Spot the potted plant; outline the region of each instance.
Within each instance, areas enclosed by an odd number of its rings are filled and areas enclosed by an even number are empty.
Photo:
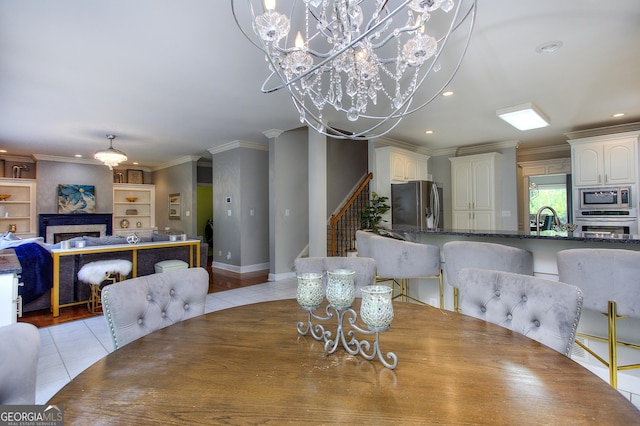
[[[367,229],[373,231],[371,232],[379,233],[380,224],[387,221],[382,219],[382,216],[389,211],[391,207],[387,203],[389,198],[384,196],[379,196],[376,192],[372,192],[369,206],[364,209],[360,214],[362,229]]]

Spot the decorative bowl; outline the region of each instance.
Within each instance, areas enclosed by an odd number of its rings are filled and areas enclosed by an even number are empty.
[[[0,194],[0,201],[4,201],[11,197],[11,195],[9,194]]]
[[[135,197],[127,197],[127,199],[126,197],[127,201],[132,202],[138,201],[136,200],[139,198]]]

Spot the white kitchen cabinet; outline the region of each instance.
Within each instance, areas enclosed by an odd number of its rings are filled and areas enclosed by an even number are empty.
[[[572,148],[572,169],[574,186],[583,186],[594,187],[606,185],[634,184],[637,180],[638,142],[638,132],[623,133],[603,136],[597,136],[579,139],[569,140]]]
[[[501,182],[499,175],[501,153],[490,153],[450,158],[451,164],[452,186],[452,207],[453,229],[482,230],[495,230],[499,228],[499,224],[501,204]]]
[[[149,236],[158,229],[155,224],[155,185],[149,184],[113,184],[113,235],[126,236],[136,231],[141,236]]]
[[[37,236],[37,229],[36,222],[37,218],[36,209],[36,180],[30,179],[24,179],[4,178],[0,180],[0,234],[10,230],[20,238],[29,238]]]

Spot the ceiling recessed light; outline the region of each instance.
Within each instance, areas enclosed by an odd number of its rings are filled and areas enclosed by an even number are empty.
[[[6,153],[7,151],[8,150],[2,149],[0,149],[0,153]]]
[[[546,42],[536,47],[536,52],[541,53],[552,53],[556,51],[563,46],[562,42],[558,40],[554,40],[556,41],[552,41]]]
[[[621,117],[625,115],[625,113],[616,113],[612,115],[612,117],[617,118]]]
[[[133,162],[133,165],[137,165],[140,163],[136,162]]]
[[[426,129],[425,134],[433,134],[433,130],[427,130]]]
[[[455,93],[452,91],[446,91],[442,93],[442,96],[449,97],[447,96],[451,96]]]
[[[82,158],[82,155],[80,154],[75,154],[75,157],[78,158]]]

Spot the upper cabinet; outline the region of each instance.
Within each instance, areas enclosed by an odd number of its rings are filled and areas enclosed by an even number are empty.
[[[155,224],[155,185],[149,184],[113,184],[113,235],[126,236],[136,231],[140,236],[149,236],[158,229]]]
[[[19,179],[7,178],[5,179],[0,179],[0,233],[10,231],[20,237],[24,238],[37,237],[36,212],[36,181],[32,179]]]
[[[498,176],[501,154],[497,153],[490,153],[450,158],[451,164],[452,188],[452,207],[453,229],[496,230],[500,219],[501,199],[501,182]]]
[[[618,134],[569,140],[572,148],[572,169],[574,186],[595,186],[629,184],[636,183],[638,155],[638,132],[627,132]]]

